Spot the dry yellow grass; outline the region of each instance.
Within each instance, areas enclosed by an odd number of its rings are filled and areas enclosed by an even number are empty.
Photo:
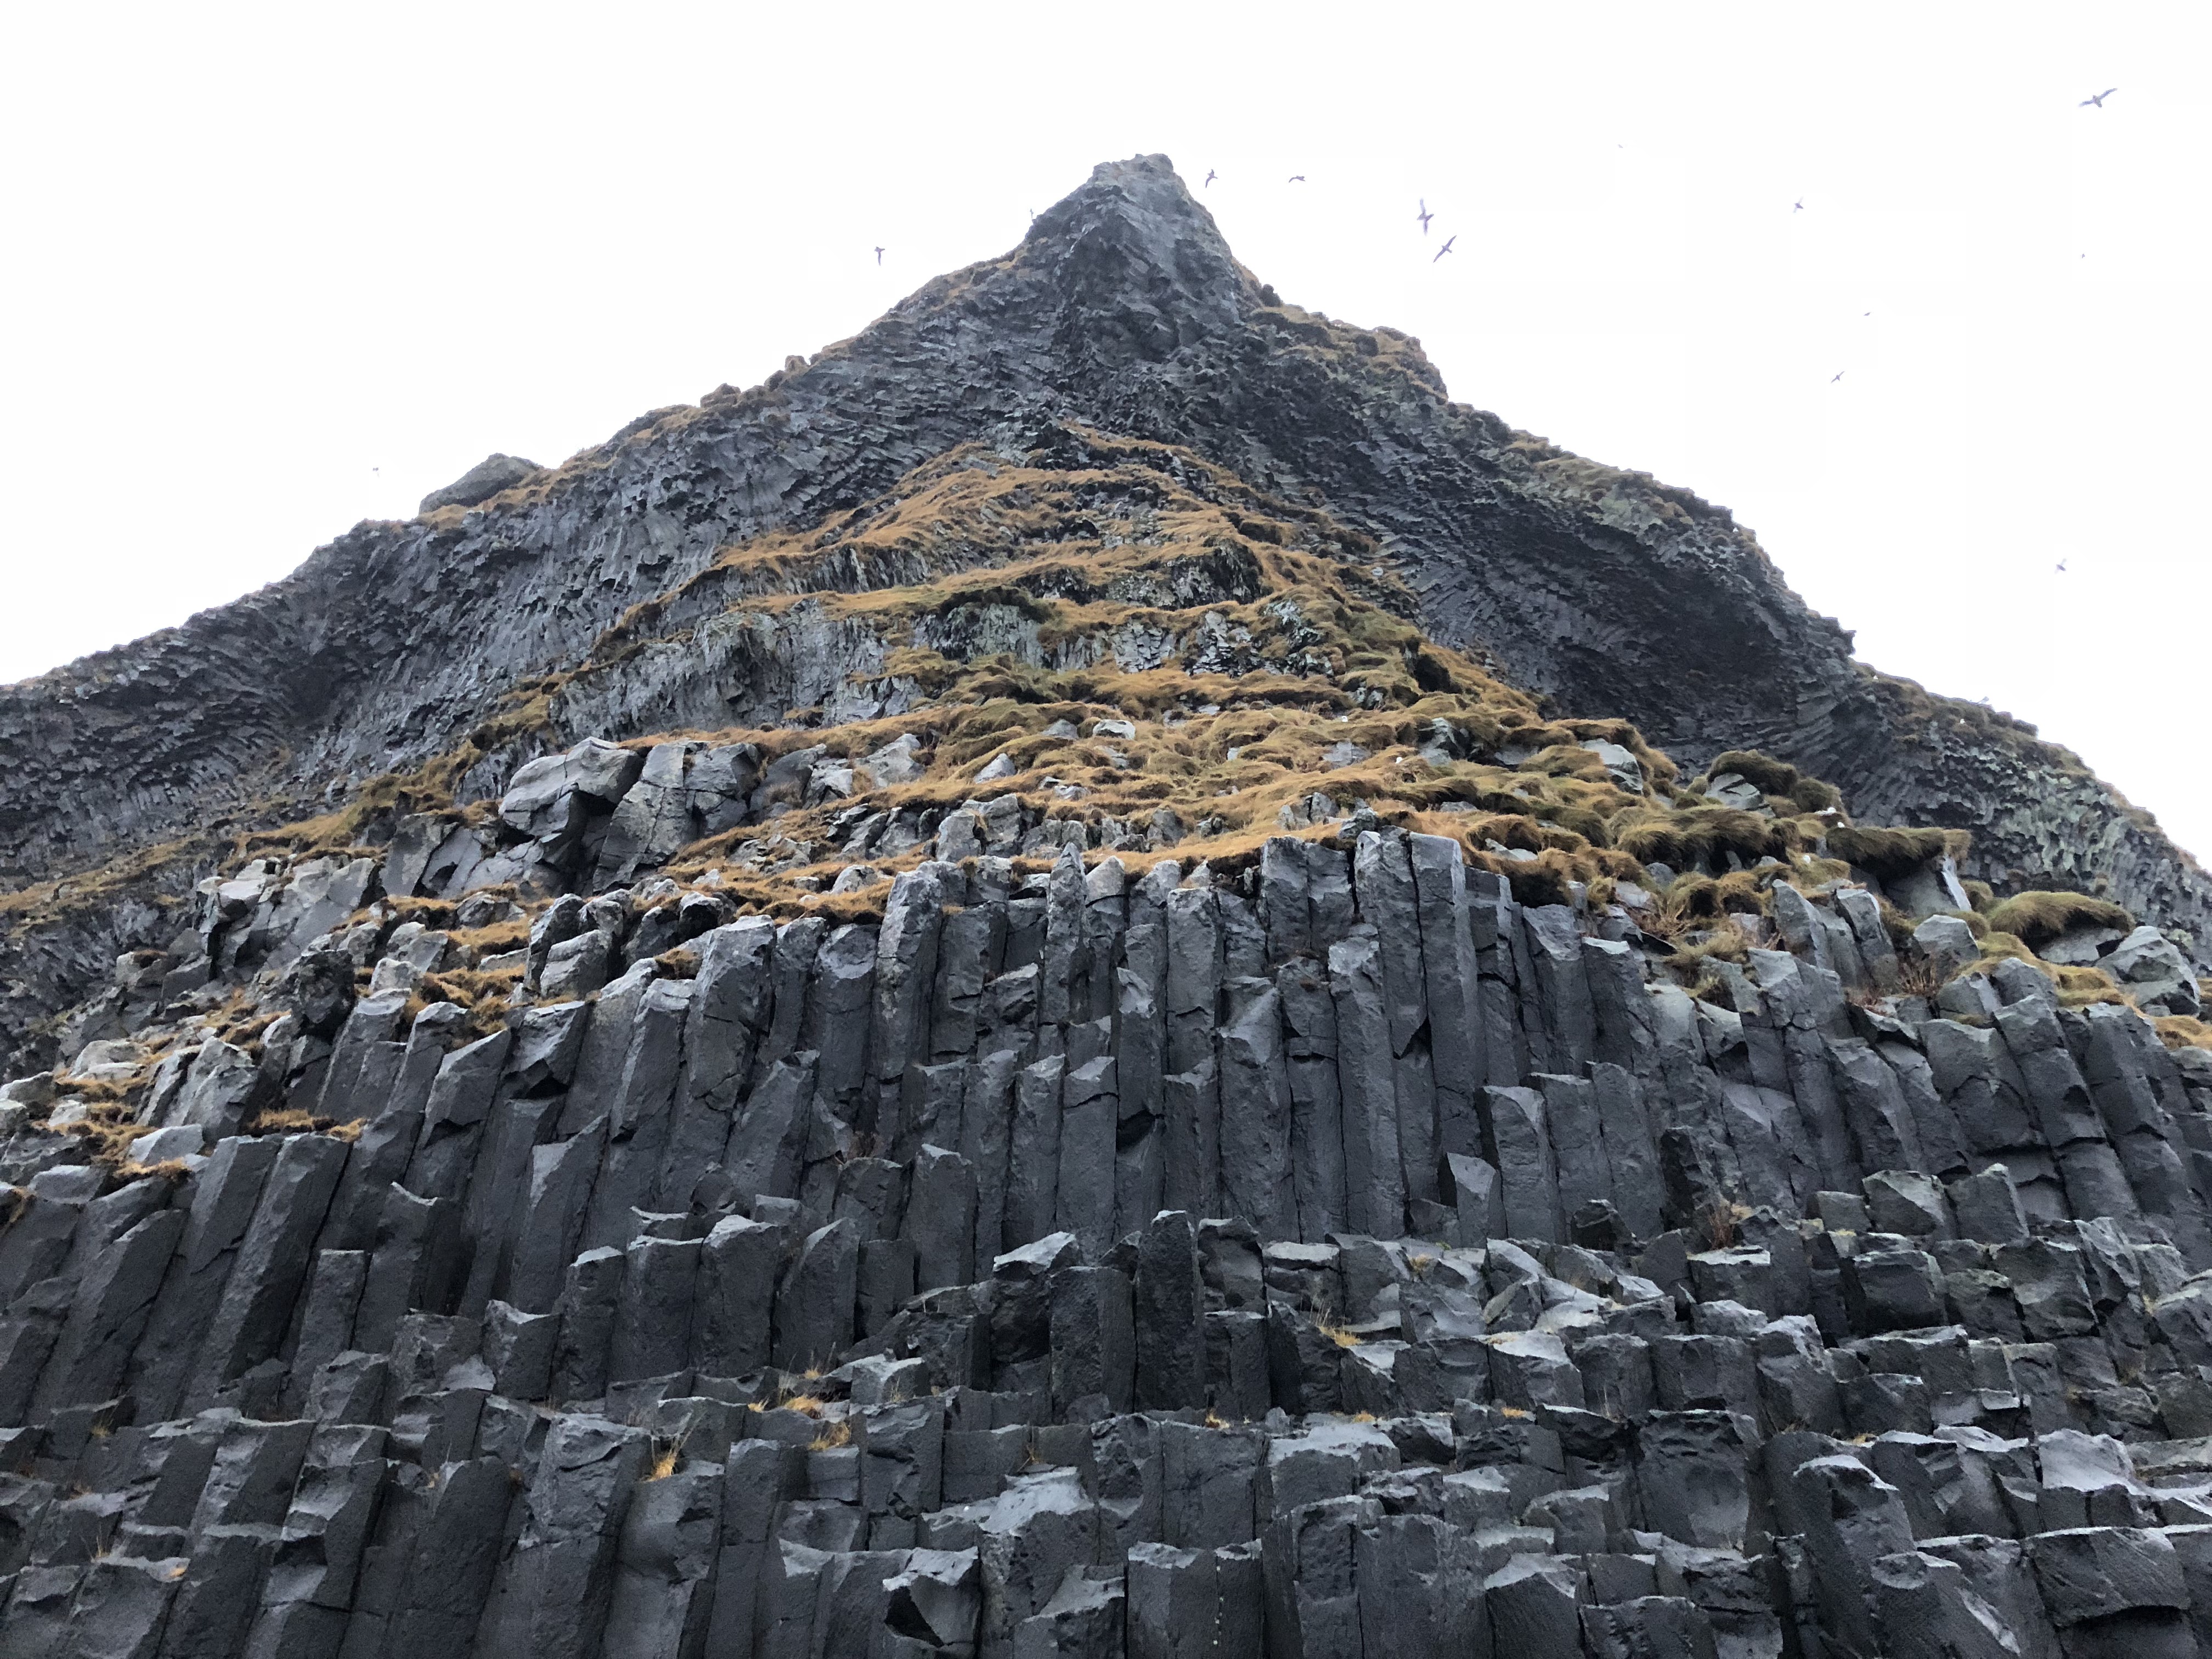
[[[2190,1048],[2212,1049],[2212,1025],[2193,1016],[2159,1016],[2153,1022],[2162,1043],[2168,1048]]]
[[[246,1133],[251,1134],[288,1133],[313,1131],[325,1125],[311,1113],[302,1109],[263,1109],[243,1125]]]
[[[0,895],[0,920],[33,927],[93,908],[108,907],[125,891],[177,865],[210,858],[215,844],[204,837],[187,836],[126,852],[94,867],[33,884]],[[155,899],[157,903],[173,897],[164,895]]]
[[[2125,908],[2108,901],[2074,892],[2030,890],[1996,902],[1986,913],[1990,927],[2016,936],[2032,948],[2045,945],[2074,928],[2085,926],[2126,932],[2135,927],[2134,918]]]
[[[410,1020],[431,1002],[447,1002],[460,1007],[467,1016],[465,1028],[472,1036],[488,1036],[505,1022],[511,995],[522,979],[522,969],[519,966],[495,972],[471,969],[452,969],[424,975],[408,1006],[407,1017]]]
[[[191,1166],[184,1159],[163,1159],[150,1165],[131,1161],[123,1162],[117,1170],[118,1177],[127,1182],[150,1176],[173,1181],[181,1180],[191,1172]]]
[[[1419,630],[1419,605],[1376,541],[1315,507],[1269,498],[1189,451],[1084,431],[1079,465],[1025,465],[972,445],[934,458],[864,505],[730,547],[678,586],[624,613],[578,666],[525,683],[456,747],[410,772],[368,779],[340,808],[240,836],[233,854],[356,853],[408,811],[481,822],[494,803],[457,804],[454,787],[470,769],[517,740],[561,741],[560,708],[641,650],[684,644],[706,622],[811,620],[876,647],[866,673],[902,681],[913,702],[898,714],[821,727],[818,711],[791,711],[782,724],[639,733],[629,747],[681,738],[755,744],[767,759],[817,744],[854,763],[896,738],[913,739],[921,775],[884,786],[861,771],[855,794],[795,809],[685,848],[664,871],[683,889],[708,885],[740,912],[853,923],[879,921],[895,876],[932,855],[927,838],[896,855],[863,854],[883,878],[843,894],[824,891],[849,861],[836,821],[878,811],[922,826],[973,796],[1014,795],[1030,822],[1080,823],[1086,841],[1143,834],[1163,807],[1182,826],[1173,846],[1085,848],[1085,864],[1117,857],[1133,877],[1163,858],[1235,877],[1279,834],[1328,836],[1354,808],[1401,828],[1450,837],[1525,904],[1607,903],[1620,881],[1648,883],[1650,860],[1686,872],[1641,920],[1646,932],[1676,944],[1678,976],[1709,990],[1712,962],[1741,960],[1747,942],[1731,916],[1764,910],[1775,878],[1809,887],[1848,873],[1845,857],[1879,868],[1959,846],[1955,831],[1863,830],[1837,822],[1832,788],[1769,757],[1733,750],[1715,762],[1759,783],[1772,811],[1737,811],[1683,788],[1676,764],[1624,720],[1565,719]],[[1593,466],[1524,437],[1510,465],[1661,517],[1707,510],[1644,477]],[[416,1004],[453,1002],[482,1035],[511,1017],[519,973],[451,969],[423,978]],[[1417,348],[1285,309],[1284,327],[1311,331],[1316,350],[1356,352],[1360,373],[1424,373]],[[528,937],[529,915],[454,934],[477,957],[515,951]],[[371,912],[452,931],[458,907],[440,900],[383,900]],[[1648,787],[1626,793],[1585,744],[1603,740],[1632,753]],[[603,459],[588,456],[520,488],[517,501],[536,500]],[[682,946],[659,959],[664,974],[696,972],[696,954]],[[1024,877],[1050,868],[1057,846],[1014,864]],[[773,386],[716,404],[772,409]],[[981,786],[976,774],[1003,754],[1014,775]],[[1132,721],[1132,736],[1100,737],[1100,719]],[[708,410],[678,410],[662,424],[709,418]],[[266,1129],[331,1127],[269,1117]]]

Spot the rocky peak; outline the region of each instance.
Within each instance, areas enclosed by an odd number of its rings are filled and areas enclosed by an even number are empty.
[[[1721,510],[1449,405],[1413,342],[1282,307],[1247,277],[1158,157],[1104,167],[1013,253],[933,283],[859,338],[641,422],[550,472],[498,456],[417,521],[361,526],[264,592],[0,697],[0,1653],[396,1654],[1379,1654],[2191,1653],[2212,1620],[2212,1027],[2171,922],[2202,902],[2201,877],[2091,777],[2008,720],[1857,669]]]
[[[1100,318],[1118,319],[1118,342],[1135,355],[1160,360],[1179,349],[1230,334],[1264,302],[1262,285],[1236,261],[1210,213],[1195,199],[1165,155],[1152,155],[1098,165],[1086,183],[1034,221],[1012,262],[1022,274],[1040,273],[1059,290],[1085,330],[1085,348],[1097,353],[1110,347],[1092,325]]]
[[[523,484],[545,471],[535,463],[495,452],[454,482],[422,497],[417,511],[425,516],[447,506],[473,507],[505,490]]]
[[[116,872],[213,856],[225,841],[356,799],[373,781],[477,753],[468,789],[490,795],[514,741],[641,740],[669,727],[666,701],[604,705],[599,724],[541,730],[597,641],[630,615],[670,613],[707,632],[653,646],[662,658],[726,635],[700,606],[730,550],[781,535],[822,534],[963,445],[1013,459],[1080,448],[1085,433],[1171,449],[1180,467],[1220,469],[1273,502],[1318,503],[1393,576],[1409,620],[1439,644],[1565,714],[1625,720],[1690,767],[1731,747],[1769,752],[1836,783],[1861,817],[1968,832],[1960,872],[2008,890],[2045,884],[2100,892],[2141,916],[2212,937],[2212,902],[2200,872],[2076,762],[2013,724],[1863,670],[1836,624],[1810,613],[1729,515],[1682,490],[1576,457],[1449,399],[1415,341],[1272,302],[1162,156],[1104,164],[1006,255],[930,283],[870,328],[752,386],[658,413],[550,471],[494,457],[447,504],[413,521],[357,525],[281,582],[175,629],[0,691],[0,871],[18,885],[106,893]],[[684,722],[710,731],[729,723],[731,705],[690,701]],[[863,580],[831,559],[811,581],[832,591]],[[125,949],[143,941],[144,918],[100,939]],[[782,716],[763,696],[742,723]]]

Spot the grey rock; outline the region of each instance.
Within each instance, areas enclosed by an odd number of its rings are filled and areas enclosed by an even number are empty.
[[[808,1235],[784,1273],[775,1295],[773,1358],[782,1370],[795,1371],[829,1364],[852,1340],[859,1267],[860,1233],[851,1221],[837,1221]]]
[[[524,1524],[510,1553],[501,1565],[491,1602],[477,1635],[478,1648],[501,1653],[583,1656],[596,1653],[607,1625],[624,1515],[638,1474],[650,1455],[645,1433],[590,1416],[564,1414],[553,1419],[535,1472],[524,1495]]]
[[[504,491],[530,481],[546,471],[536,463],[495,452],[469,470],[456,481],[426,495],[418,506],[418,513],[427,515],[447,506],[472,507]]]
[[[2182,951],[2154,927],[2140,926],[2101,958],[2099,965],[2130,991],[2138,1006],[2150,1012],[2192,1016],[2200,1011],[2196,972]]]
[[[1264,1534],[1263,1567],[1269,1652],[1304,1659],[1362,1652],[1359,1601],[1355,1566],[1358,1532],[1381,1519],[1374,1501],[1345,1496],[1279,1513]]]

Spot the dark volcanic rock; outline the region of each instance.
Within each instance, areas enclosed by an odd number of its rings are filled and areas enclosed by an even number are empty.
[[[484,477],[413,526],[363,526],[275,589],[0,698],[0,835],[28,886],[7,908],[8,1043],[61,1062],[0,1073],[0,1652],[165,1656],[2078,1656],[2212,1651],[2212,1057],[2142,1010],[2196,1006],[2175,942],[2077,897],[2018,902],[2112,971],[2032,962],[1956,915],[1954,818],[2041,881],[2099,873],[2174,921],[2197,876],[2022,734],[1860,672],[1717,509],[1553,452],[1443,399],[1413,343],[1286,308],[1240,269],[1161,161],[1105,167],[1008,256],[933,284],[866,334],[757,390],[659,414],[557,471]],[[1543,691],[1636,715],[1691,753],[1747,738],[1826,768],[1913,825],[1867,826],[1771,754],[1735,753],[1694,786],[1627,720],[1548,713],[1468,652]]]
[[[577,663],[627,607],[676,591],[732,542],[853,507],[923,460],[965,441],[1025,450],[1054,422],[1072,422],[1185,447],[1278,495],[1310,497],[1376,539],[1416,595],[1426,629],[1566,708],[1634,719],[1656,742],[1698,761],[1727,746],[1761,747],[1836,781],[1869,819],[1934,821],[1975,831],[1971,874],[2106,890],[2136,911],[2212,937],[2204,879],[2160,832],[2064,756],[1976,706],[1936,698],[1854,665],[1846,633],[1807,610],[1729,513],[1678,489],[1570,456],[1447,397],[1416,343],[1390,330],[1358,331],[1279,303],[1241,265],[1163,156],[1103,165],[1007,254],[925,287],[861,334],[742,393],[717,393],[543,473],[497,456],[427,501],[475,502],[529,477],[532,489],[477,511],[356,526],[283,580],[182,625],[0,692],[0,871],[32,881],[251,818],[264,799],[300,800],[454,750],[526,680]],[[698,724],[689,691],[667,684],[555,711],[557,741]],[[804,646],[831,674],[781,673],[741,722],[813,702],[868,645],[832,628]],[[696,637],[682,676],[724,676],[753,653],[744,640]],[[17,937],[7,977],[31,973],[42,942]],[[15,1032],[57,1006],[15,991]]]
[[[526,482],[546,471],[535,463],[495,452],[454,482],[424,496],[417,510],[425,516],[447,506],[474,507],[496,495]]]

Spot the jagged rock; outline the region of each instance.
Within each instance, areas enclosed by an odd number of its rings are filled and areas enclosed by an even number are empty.
[[[1293,312],[1246,278],[1159,161],[1109,167],[1010,255],[756,393],[721,393],[479,514],[357,530],[294,584],[1,702],[0,859],[27,878],[0,952],[0,1024],[24,1056],[0,1115],[0,1650],[196,1655],[1106,1654],[2075,1655],[2193,1651],[2212,1626],[2212,1058],[1974,939],[1960,870],[2086,884],[2083,846],[2159,927],[2194,926],[2206,895],[2151,832],[2008,727],[1932,720],[1900,747],[1881,695],[1714,508],[1557,454],[1448,404],[1411,342]],[[1860,820],[1936,799],[1990,839],[1865,829],[1776,762],[1735,757],[1697,807],[1616,702],[1696,757],[1747,733],[1837,759]],[[2194,1006],[2184,937],[2143,928],[2104,958],[2146,1007]],[[93,867],[218,821],[253,824],[252,854]],[[1799,892],[1809,820],[1857,876]],[[1678,907],[1727,884],[1747,950]],[[93,767],[43,700],[60,694],[103,744]],[[1557,716],[1453,647],[1478,636]],[[1550,576],[1533,612],[1524,550],[1540,535]],[[346,581],[389,603],[364,632]],[[1222,469],[1261,453],[1266,491]],[[1346,460],[1352,429],[1390,465]]]
[[[645,757],[598,738],[588,738],[564,754],[544,756],[518,769],[499,805],[501,822],[526,838],[544,847],[549,856],[564,855],[581,836],[592,817],[611,811],[641,775]]]
[[[530,481],[545,471],[536,463],[495,452],[453,483],[424,496],[417,509],[424,516],[448,506],[474,507],[504,491]]]
[[[2179,1015],[2194,1015],[2200,1011],[2196,973],[2179,949],[2151,926],[2136,928],[2100,959],[2100,965],[2128,989],[2139,1006],[2148,1010]]]
[[[1978,947],[1967,923],[1955,915],[1937,915],[1926,917],[1915,929],[1911,939],[1916,948],[1938,973],[1948,975],[1978,956]]]

